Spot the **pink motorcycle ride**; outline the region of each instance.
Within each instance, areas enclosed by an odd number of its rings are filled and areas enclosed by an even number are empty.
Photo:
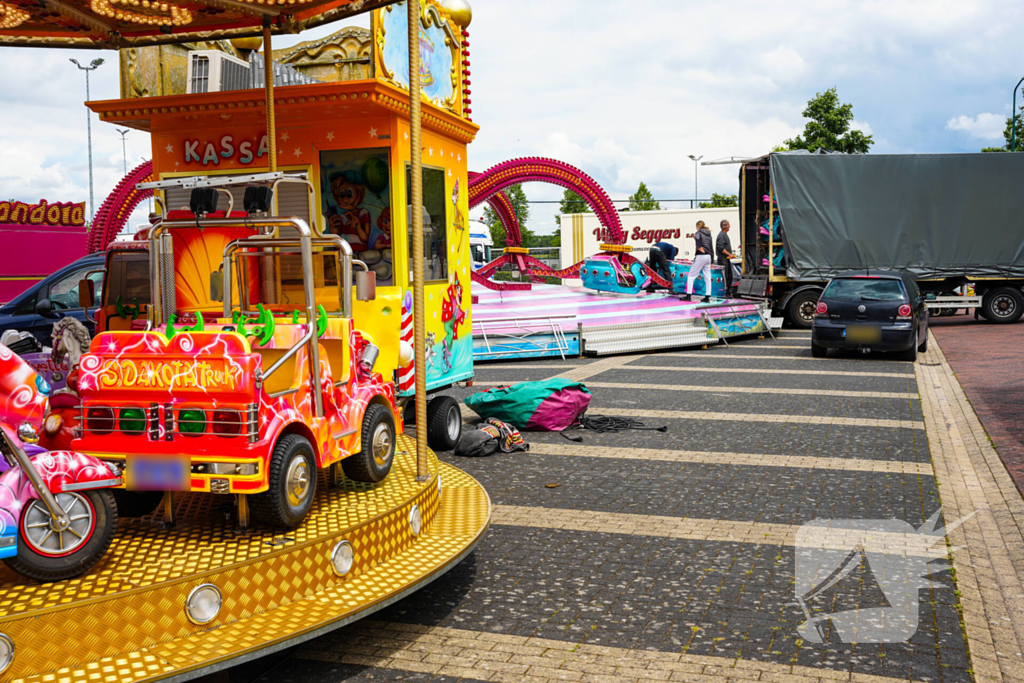
[[[102,461],[92,456],[66,451],[47,451],[37,446],[38,431],[46,415],[50,387],[29,365],[0,343],[0,515],[0,558],[13,570],[27,577],[44,582],[60,581],[84,574],[106,553],[116,530],[118,517],[114,498],[109,488],[121,484],[121,478]]]

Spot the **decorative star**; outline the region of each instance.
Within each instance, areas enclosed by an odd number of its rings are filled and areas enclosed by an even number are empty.
[[[286,130],[281,136],[281,140],[284,141],[288,141],[290,138],[289,134]]]
[[[333,131],[331,131],[327,133],[326,137],[328,141],[333,141],[335,137]]]
[[[452,172],[449,168],[448,173],[448,177],[451,178],[452,176]]]
[[[459,153],[457,157],[457,159],[460,163],[461,161],[461,153]]]
[[[429,154],[431,157],[434,153],[434,149],[433,148],[429,148]]]
[[[407,132],[404,133],[404,137],[407,141],[409,138],[409,133]]]
[[[301,156],[301,149],[300,147],[296,147],[294,151],[295,156]]]
[[[165,149],[167,153],[172,153],[173,151],[173,145],[169,144],[167,144]]]
[[[371,126],[369,133],[370,137],[376,138],[378,136],[378,132],[376,128],[372,127]]]

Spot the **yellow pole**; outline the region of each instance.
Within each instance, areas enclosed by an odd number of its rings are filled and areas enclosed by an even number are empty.
[[[411,171],[411,228],[412,273],[415,371],[415,399],[417,462],[417,479],[422,481],[429,478],[427,435],[425,328],[424,292],[422,174],[421,104],[419,29],[420,0],[406,0],[408,16],[409,71]]]
[[[271,32],[269,23],[265,23],[263,29],[263,50],[265,77],[266,114],[267,118],[267,132],[269,147],[269,171],[274,173],[277,169],[276,130],[274,90],[273,63],[271,41]]]

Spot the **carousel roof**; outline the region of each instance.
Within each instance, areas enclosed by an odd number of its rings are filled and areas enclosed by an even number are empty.
[[[274,34],[294,33],[391,4],[397,0],[0,0],[0,45],[110,49],[260,35],[266,21]]]

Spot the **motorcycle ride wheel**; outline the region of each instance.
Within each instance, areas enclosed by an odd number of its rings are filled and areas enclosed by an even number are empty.
[[[313,449],[309,441],[299,434],[287,434],[277,441],[269,464],[268,473],[269,486],[267,491],[250,496],[249,501],[251,513],[255,519],[270,525],[287,528],[294,528],[301,524],[312,506],[315,495],[318,471]]]
[[[341,461],[344,473],[351,480],[369,483],[381,482],[388,474],[392,466],[397,442],[393,416],[388,408],[376,403],[368,406],[363,418],[361,436],[361,451]]]
[[[54,494],[57,502],[70,518],[72,524],[62,532],[54,531],[50,524],[51,515],[42,500],[34,499],[24,506],[19,524],[18,554],[3,561],[13,570],[27,577],[43,582],[60,581],[78,576],[86,572],[101,559],[111,544],[118,522],[117,506],[109,489],[70,492]]]

